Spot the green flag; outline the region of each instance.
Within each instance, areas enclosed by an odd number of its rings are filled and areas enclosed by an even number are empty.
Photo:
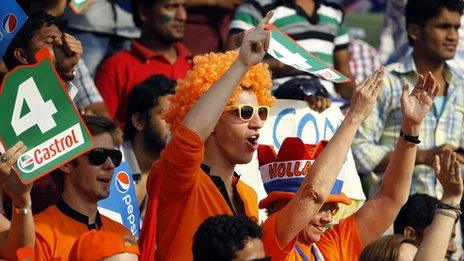
[[[7,74],[2,85],[0,96],[0,114],[2,118],[0,125],[0,139],[5,148],[9,148],[21,140],[26,145],[27,150],[18,160],[14,167],[23,183],[27,184],[75,158],[93,147],[94,142],[85,125],[79,115],[49,59],[48,50],[42,49],[37,57],[38,63],[34,65],[22,66]]]
[[[328,81],[336,83],[347,82],[351,80],[319,59],[315,56],[307,51],[288,36],[279,30],[273,25],[267,24],[265,28],[271,31],[271,38],[268,50],[267,52],[273,57],[283,63],[299,70],[304,71]]]

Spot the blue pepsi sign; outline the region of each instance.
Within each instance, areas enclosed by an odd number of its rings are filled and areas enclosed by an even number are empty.
[[[0,59],[3,57],[8,46],[16,34],[26,21],[27,20],[27,16],[18,4],[13,0],[2,0],[2,4],[0,6],[0,17],[1,21],[0,30]]]
[[[122,224],[129,229],[132,235],[136,238],[138,238],[140,233],[140,217],[139,206],[135,191],[135,187],[132,175],[133,172],[128,163],[129,162],[123,161],[119,167],[115,169],[111,184],[109,197],[98,202],[98,205],[100,213]]]

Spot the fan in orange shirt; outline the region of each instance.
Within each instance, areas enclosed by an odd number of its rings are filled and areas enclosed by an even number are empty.
[[[310,147],[298,139],[289,139],[284,142],[277,156],[273,150],[267,147],[260,147],[257,152],[264,185],[269,195],[261,201],[259,207],[266,208],[270,217],[264,222],[264,243],[266,254],[277,260],[358,260],[363,247],[381,236],[393,222],[400,209],[408,198],[416,154],[419,130],[422,121],[429,110],[439,88],[430,72],[425,79],[422,75],[411,93],[407,84],[403,87],[402,104],[403,123],[402,130],[405,134],[398,141],[378,192],[355,213],[331,228],[332,217],[338,209],[338,203],[349,204],[349,200],[341,193],[342,179],[335,179],[339,173],[358,127],[365,118],[369,116],[382,86],[383,69],[378,69],[376,73],[356,88],[351,104],[350,110],[345,119],[333,137],[319,154],[320,147]],[[317,156],[313,165],[309,162]]]
[[[195,57],[193,70],[187,73],[186,79],[178,82],[175,95],[171,100],[170,107],[165,114],[165,121],[171,126],[172,138],[161,153],[159,159],[152,167],[147,181],[148,203],[140,240],[142,260],[193,260],[192,249],[193,236],[199,225],[209,217],[222,214],[251,216],[257,218],[258,212],[257,196],[255,191],[240,180],[240,176],[234,172],[235,165],[250,162],[258,145],[259,131],[263,124],[274,101],[270,91],[272,85],[270,72],[265,64],[260,63],[264,56],[270,39],[270,33],[264,29],[263,24],[270,20],[269,14],[259,26],[247,33],[239,51],[233,51],[222,54],[212,54]]]

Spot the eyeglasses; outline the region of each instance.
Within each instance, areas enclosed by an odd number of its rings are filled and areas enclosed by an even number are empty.
[[[118,150],[114,149],[96,148],[94,149],[93,149],[87,153],[88,159],[90,164],[95,166],[99,166],[105,163],[109,156],[112,161],[116,168],[117,167],[119,166],[122,160],[122,153]]]
[[[330,212],[332,216],[336,215],[338,213],[339,209],[339,208],[338,204],[325,204],[320,208],[319,213],[325,213]]]
[[[249,105],[233,105],[229,106],[226,106],[225,109],[226,113],[228,111],[238,110],[238,114],[240,118],[244,121],[248,121],[252,119],[253,115],[254,115],[256,111],[259,117],[262,121],[268,120],[267,119],[269,112],[269,107],[265,106],[257,106],[257,107]]]

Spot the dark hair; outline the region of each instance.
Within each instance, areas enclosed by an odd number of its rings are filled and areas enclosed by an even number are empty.
[[[132,11],[134,24],[139,28],[143,27],[142,26],[142,22],[138,14],[138,8],[139,6],[143,6],[148,9],[149,8],[150,8],[157,2],[161,0],[131,0],[131,9]]]
[[[443,8],[447,8],[448,10],[458,12],[461,16],[463,13],[464,4],[462,0],[408,0],[405,8],[406,30],[409,24],[416,24],[422,28],[428,21],[436,17],[443,9]],[[413,41],[408,35],[409,44],[412,45]]]
[[[324,86],[323,86],[318,78],[294,78],[281,84],[273,93],[274,97],[278,99],[303,100],[310,95],[314,95],[327,98],[330,98],[328,92]]]
[[[399,254],[399,250],[402,244],[407,243],[411,244],[417,247],[418,245],[416,241],[412,238],[402,235],[387,235],[389,236],[384,236],[372,242],[365,247],[361,253],[359,261],[397,261]]]
[[[108,133],[112,134],[116,130],[118,126],[116,122],[106,117],[99,116],[93,115],[81,115],[83,120],[90,132],[93,136],[98,135],[104,133]],[[60,191],[62,193],[64,189],[64,175],[63,177],[64,172],[58,168],[51,172],[51,177],[53,182]],[[79,163],[76,159],[70,162],[75,166]]]
[[[218,215],[207,219],[202,223],[194,234],[192,250],[193,251],[194,261],[219,260],[231,260],[236,257],[236,252],[243,249],[248,239],[262,238],[262,230],[255,220],[245,216]]]
[[[17,66],[21,64],[14,55],[14,50],[18,48],[22,49],[29,53],[29,43],[30,39],[34,36],[35,32],[45,26],[55,25],[62,31],[65,27],[65,21],[60,18],[55,17],[43,11],[37,11],[30,14],[24,25],[20,28],[18,32],[12,40],[5,52],[3,59],[5,64],[9,70],[13,69]]]
[[[162,74],[157,74],[148,78],[140,84],[136,85],[129,95],[124,130],[124,139],[133,141],[134,135],[136,131],[131,119],[134,113],[140,113],[144,120],[149,117],[149,111],[154,107],[158,106],[158,98],[170,94],[174,94],[176,82]]]
[[[406,203],[400,210],[394,222],[394,234],[403,234],[404,229],[409,226],[413,228],[417,232],[421,233],[427,226],[431,225],[438,200],[435,198],[425,194],[418,194],[411,195]]]

